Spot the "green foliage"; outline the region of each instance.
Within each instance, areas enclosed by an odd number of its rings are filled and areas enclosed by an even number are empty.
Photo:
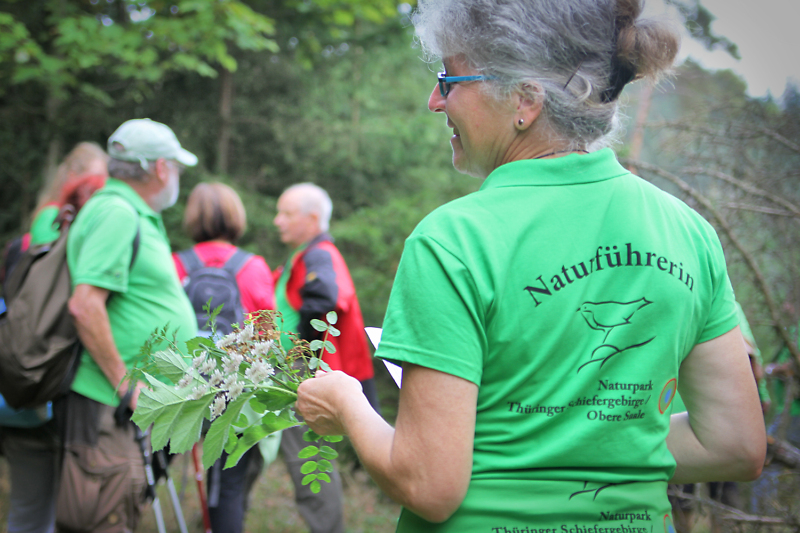
[[[147,356],[144,367],[136,368],[129,373],[129,380],[145,379],[149,388],[143,389],[132,419],[144,432],[152,425],[151,441],[154,451],[169,445],[171,453],[185,453],[200,439],[206,420],[210,421],[203,448],[203,465],[208,469],[225,451],[229,454],[224,467],[234,466],[249,449],[269,434],[299,425],[292,408],[297,398],[298,384],[312,376],[316,368],[328,368],[321,360],[322,352],[316,355],[311,352],[307,344],[294,334],[282,332],[278,326],[279,314],[273,311],[261,311],[248,317],[241,329],[235,324],[233,333],[213,340],[199,336],[187,342],[187,354],[181,353],[175,340],[167,337],[167,327],[157,331],[142,350]],[[309,472],[330,472],[329,460],[336,457],[336,451],[324,445],[309,455],[307,451],[301,453],[301,458],[321,455],[322,459],[305,464]],[[280,341],[285,333],[293,339],[293,348],[285,352]],[[322,348],[327,347],[327,335],[335,335],[331,325],[321,322],[327,334]],[[168,349],[152,352],[152,347],[165,343],[169,345]],[[317,488],[327,476],[318,477],[311,489]],[[336,313],[329,313],[327,318],[336,322]],[[205,310],[211,311],[208,302]]]

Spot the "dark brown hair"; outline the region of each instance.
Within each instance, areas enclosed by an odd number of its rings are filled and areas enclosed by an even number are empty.
[[[230,186],[217,182],[211,183],[200,183],[194,188],[189,197],[184,215],[183,226],[185,230],[196,243],[214,240],[224,240],[234,244],[242,235],[246,228],[246,212],[239,196]]]

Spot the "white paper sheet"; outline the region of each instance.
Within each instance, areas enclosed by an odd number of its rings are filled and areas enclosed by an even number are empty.
[[[402,381],[402,367],[401,367],[384,359],[382,361],[386,367],[399,389],[401,387]],[[379,345],[382,333],[382,328],[372,327],[364,327],[367,335],[374,347],[377,349]]]

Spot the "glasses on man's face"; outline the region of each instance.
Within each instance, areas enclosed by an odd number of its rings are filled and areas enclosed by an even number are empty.
[[[470,76],[447,76],[445,72],[438,72],[437,76],[440,92],[443,97],[447,97],[453,84],[461,82],[485,80],[490,80],[497,79],[493,76],[476,75]]]

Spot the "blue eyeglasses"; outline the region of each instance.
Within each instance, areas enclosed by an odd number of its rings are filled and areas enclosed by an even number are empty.
[[[452,84],[469,81],[490,80],[496,79],[496,76],[472,75],[474,76],[447,76],[445,72],[438,72],[437,76],[440,92],[443,97],[447,97],[451,89]]]

